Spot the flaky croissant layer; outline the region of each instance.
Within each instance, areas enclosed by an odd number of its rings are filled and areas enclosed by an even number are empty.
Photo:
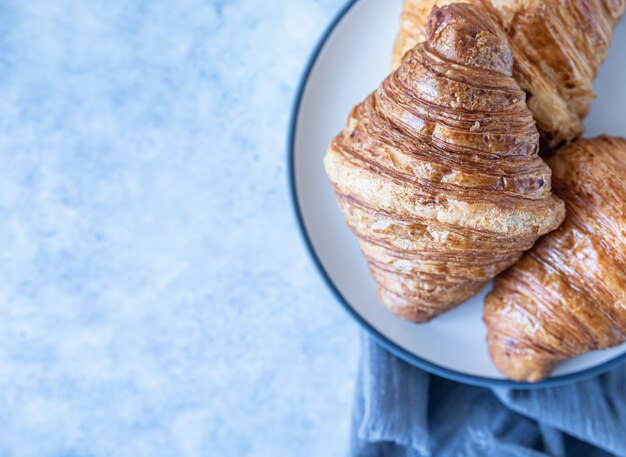
[[[512,379],[534,382],[546,378],[559,361],[593,350],[609,348],[626,341],[626,140],[606,137],[590,140],[579,140],[562,149],[548,161],[554,172],[554,192],[566,202],[567,218],[559,229],[545,236],[512,268],[496,279],[493,291],[486,298],[484,317],[488,330],[488,342],[492,359],[501,372]]]
[[[334,187],[347,223],[359,238],[371,272],[378,284],[381,301],[399,316],[418,322],[425,322],[471,297],[496,275],[517,261],[539,236],[556,228],[564,217],[563,204],[551,194],[551,170],[537,155],[539,137],[523,91],[512,77],[513,57],[507,38],[497,24],[475,6],[456,4],[433,11],[429,24],[428,40],[408,53],[402,66],[384,81],[378,89],[352,111],[346,128],[332,141],[324,161],[327,174]]]
[[[459,1],[475,4],[496,17],[510,38],[515,60],[514,76],[522,88],[530,94],[528,103],[544,139],[550,147],[575,138],[582,133],[582,120],[586,115],[594,97],[593,82],[600,66],[608,54],[613,30],[624,12],[626,0],[404,0],[400,31],[397,37],[393,60],[393,69],[398,67],[404,54],[425,39],[426,24],[432,7]]]

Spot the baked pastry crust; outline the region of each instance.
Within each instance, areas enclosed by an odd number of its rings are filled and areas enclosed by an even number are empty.
[[[551,194],[551,170],[538,156],[538,134],[523,91],[512,77],[513,57],[507,38],[495,22],[474,5],[454,4],[433,11],[429,22],[427,42],[414,47],[404,58],[404,63],[383,82],[378,89],[352,110],[346,127],[330,144],[324,163],[347,223],[359,238],[372,275],[377,282],[382,303],[399,316],[417,322],[425,322],[471,297],[497,274],[515,263],[539,236],[557,228],[564,216],[563,203]]]
[[[535,382],[546,378],[559,361],[593,350],[610,348],[626,341],[626,183],[626,140],[606,137],[590,140],[579,140],[561,149],[548,162],[554,173],[554,192],[565,201],[568,216],[560,228],[544,237],[512,268],[496,279],[493,291],[486,298],[484,317],[488,330],[488,341],[491,357],[500,371],[511,379]]]
[[[496,17],[509,35],[515,59],[514,78],[529,95],[528,104],[537,122],[538,129],[548,147],[555,147],[580,135],[583,130],[582,120],[587,114],[594,96],[593,85],[598,69],[608,54],[613,30],[624,12],[626,0],[404,0],[400,31],[397,37],[393,58],[393,69],[398,67],[404,54],[414,46],[424,40],[426,25],[430,11],[434,5],[441,6],[455,1],[472,2]]]

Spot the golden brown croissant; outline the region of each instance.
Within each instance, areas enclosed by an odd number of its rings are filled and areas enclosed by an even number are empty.
[[[607,56],[613,29],[624,12],[626,0],[404,0],[401,27],[394,50],[393,69],[398,67],[404,54],[418,43],[423,41],[427,19],[433,5],[442,5],[457,1],[473,2],[498,18],[510,37],[515,58],[514,78],[528,94],[528,104],[537,122],[538,128],[548,146],[553,147],[564,141],[573,139],[583,132],[582,120],[586,115],[594,96],[592,85],[598,69]]]
[[[495,280],[494,290],[487,296],[484,318],[488,328],[488,342],[492,358],[502,373],[515,380],[537,381],[546,377],[559,361],[593,350],[612,347],[626,341],[626,140],[605,137],[590,140],[579,140],[563,148],[548,162],[554,173],[554,192],[566,202],[567,215],[564,224],[557,230],[544,237],[512,268]]]
[[[378,89],[352,111],[346,128],[331,143],[324,161],[327,173],[334,187],[347,223],[359,238],[371,272],[378,284],[381,301],[399,316],[418,322],[425,322],[474,295],[494,276],[516,262],[524,251],[530,248],[539,236],[556,228],[564,218],[564,206],[551,192],[551,171],[537,155],[539,136],[523,92],[512,77],[512,54],[505,35],[495,23],[472,5],[455,4],[433,11],[429,25],[428,41],[415,47],[406,57],[402,66],[385,80]]]

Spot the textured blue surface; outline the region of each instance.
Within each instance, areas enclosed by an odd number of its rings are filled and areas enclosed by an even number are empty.
[[[294,223],[287,193],[284,147],[290,107],[299,75],[321,31],[344,2],[340,0],[127,1],[123,0],[3,0],[0,9],[0,455],[45,457],[148,456],[334,456],[345,452],[357,354],[356,328],[328,293],[306,255]]]

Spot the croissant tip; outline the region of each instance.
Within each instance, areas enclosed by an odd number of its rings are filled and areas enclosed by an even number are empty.
[[[491,351],[491,357],[494,364],[499,371],[510,380],[521,382],[536,383],[545,380],[556,367],[556,362],[549,361],[544,359],[514,355],[507,351]]]
[[[405,320],[418,324],[424,324],[429,322],[445,312],[448,308],[439,308],[427,307],[418,303],[412,302],[392,292],[379,288],[378,296],[381,302],[388,310],[398,317]]]
[[[514,338],[507,337],[498,326],[497,318],[491,322],[485,318],[488,330],[487,342],[490,357],[498,371],[511,380],[519,382],[537,383],[547,378],[556,366],[557,362],[540,355]]]
[[[495,22],[487,12],[472,4],[460,3],[452,3],[441,7],[433,6],[427,25],[427,42],[430,48],[434,50],[440,55],[454,62],[469,66],[492,70],[508,76],[512,76],[513,68],[513,53],[510,46],[509,41],[501,27]]]

